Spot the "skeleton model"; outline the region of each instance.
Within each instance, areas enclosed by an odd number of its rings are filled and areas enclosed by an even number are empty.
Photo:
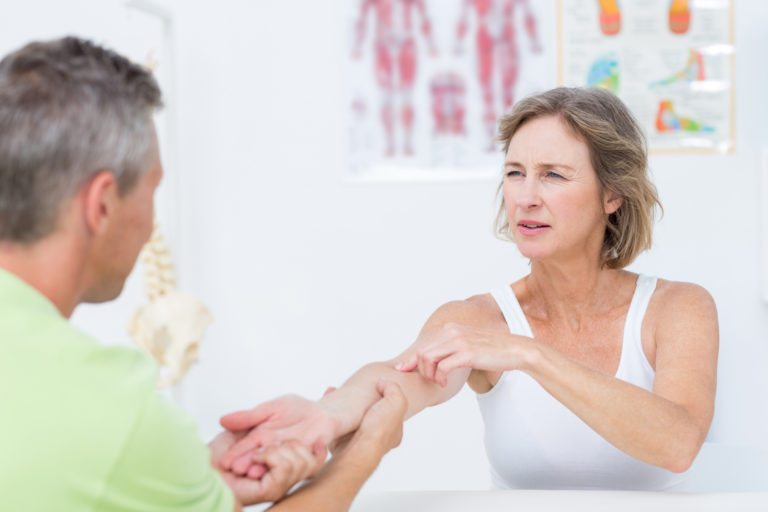
[[[177,290],[174,277],[174,269],[169,250],[156,225],[152,236],[142,251],[140,258],[144,267],[144,283],[149,302],[137,308],[129,320],[128,331],[135,342],[154,357],[162,370],[157,387],[163,387],[178,383],[191,365],[197,359],[198,345],[202,339],[208,326],[212,321],[212,316],[204,304],[194,296]]]

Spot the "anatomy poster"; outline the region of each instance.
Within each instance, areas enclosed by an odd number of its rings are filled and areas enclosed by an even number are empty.
[[[501,163],[500,146],[495,141],[499,118],[520,97],[556,86],[555,39],[555,3],[529,0],[346,0],[348,36],[345,76],[349,133],[350,177],[379,180],[432,180],[497,176]]]
[[[629,106],[644,128],[651,151],[700,151],[727,152],[733,150],[732,9],[731,0],[558,0],[558,16],[560,23],[559,40],[561,56],[559,75],[561,85],[603,87],[615,93]]]

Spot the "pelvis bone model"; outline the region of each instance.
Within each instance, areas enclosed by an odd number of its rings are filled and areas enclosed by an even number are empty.
[[[140,258],[144,266],[145,290],[149,298],[149,302],[137,308],[131,316],[128,323],[128,331],[137,345],[151,354],[160,366],[161,370],[158,387],[163,387],[179,383],[191,365],[197,360],[198,346],[213,319],[207,307],[193,295],[176,290],[174,270],[169,250],[159,229],[156,225],[152,236],[142,251]]]

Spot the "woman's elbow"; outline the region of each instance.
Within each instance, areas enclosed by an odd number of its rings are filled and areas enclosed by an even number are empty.
[[[686,435],[682,435],[675,444],[675,446],[667,455],[662,467],[674,473],[682,473],[688,470],[693,464],[702,446],[704,437],[699,431]]]
[[[683,473],[691,467],[696,456],[689,456],[685,455],[675,457],[670,460],[665,464],[664,468],[674,473]]]

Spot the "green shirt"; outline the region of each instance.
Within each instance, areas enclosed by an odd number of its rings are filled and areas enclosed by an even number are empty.
[[[140,511],[144,512],[177,511],[233,511],[233,496],[216,471],[210,467],[208,447],[198,438],[194,420],[154,391],[157,368],[148,356],[127,347],[105,347],[73,327],[44,296],[11,273],[0,269],[0,509],[13,512],[56,511]]]

